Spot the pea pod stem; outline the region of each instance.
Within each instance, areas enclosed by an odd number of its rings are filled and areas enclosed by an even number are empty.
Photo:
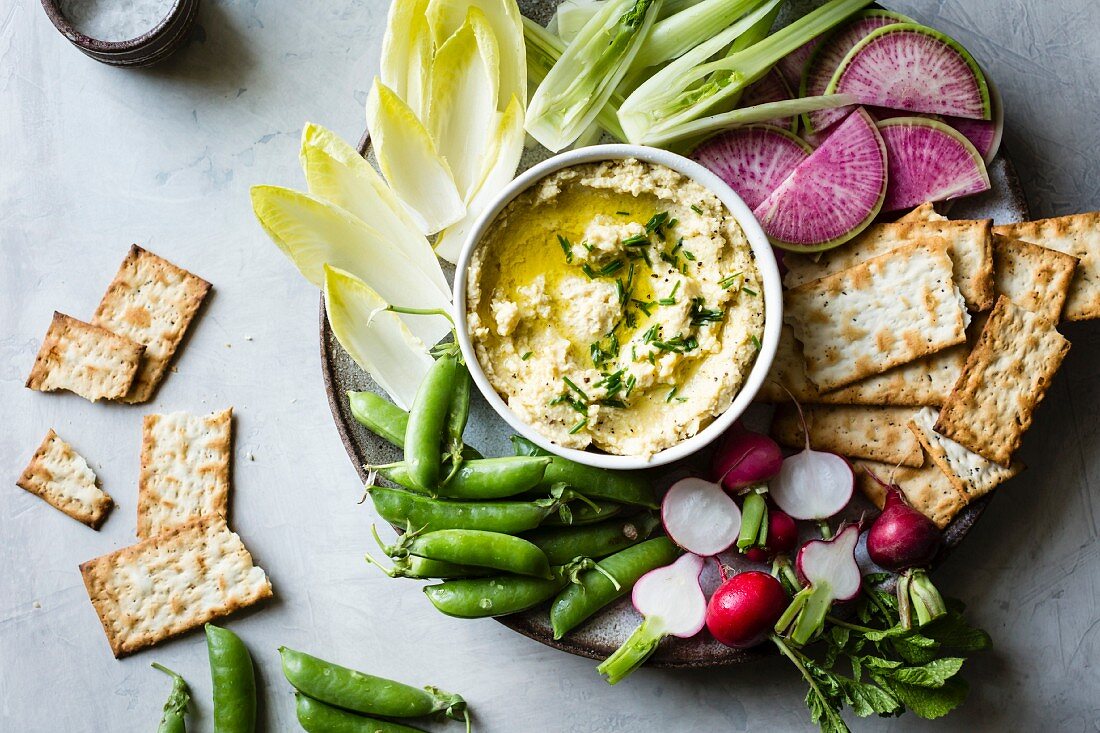
[[[767,508],[766,502],[761,494],[755,491],[751,491],[745,496],[742,508],[742,518],[740,531],[736,544],[739,550],[743,552],[753,547],[761,547],[766,546],[768,521]]]
[[[185,717],[190,700],[190,695],[188,687],[184,679],[177,673],[155,662],[150,666],[170,676],[173,681],[173,686],[169,696],[164,706],[161,720],[156,733],[186,733]]]
[[[790,641],[799,646],[807,644],[822,627],[827,613],[834,599],[832,590],[827,582],[819,581],[817,583],[804,587],[793,597],[792,601],[775,625],[776,633],[785,634]]]
[[[622,645],[597,667],[597,672],[604,676],[609,684],[614,685],[629,675],[646,661],[656,650],[661,642],[667,635],[660,620],[653,617],[646,617]]]
[[[917,567],[903,571],[898,578],[896,591],[898,602],[898,611],[901,624],[905,629],[914,628],[914,613],[916,616],[916,626],[922,626],[946,614],[947,610],[944,600],[931,581],[926,571]]]

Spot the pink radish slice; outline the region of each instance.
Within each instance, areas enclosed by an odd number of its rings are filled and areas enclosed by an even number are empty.
[[[699,577],[704,566],[704,558],[693,554],[685,554],[670,565],[650,571],[644,575],[636,582],[632,591],[632,602],[636,610],[648,619],[661,619],[664,634],[685,638],[693,636],[703,629],[705,623],[707,602],[699,583]]]
[[[854,599],[861,589],[862,577],[854,553],[860,532],[858,525],[847,525],[832,538],[828,540],[812,540],[803,545],[797,556],[796,565],[799,574],[814,586],[829,586],[833,600],[846,601]]]
[[[802,451],[784,459],[778,476],[769,483],[769,494],[778,507],[795,519],[821,521],[833,516],[842,510],[851,499],[854,489],[854,477],[850,464],[842,457],[835,454],[812,449],[801,405],[794,401],[799,414],[806,445]]]
[[[790,88],[779,71],[773,68],[762,78],[745,89],[738,106],[743,108],[762,104],[792,99],[794,96]],[[793,134],[797,124],[797,117],[786,117],[766,121],[767,124],[790,130]]]
[[[1002,141],[1004,121],[1004,112],[1002,99],[996,86],[992,81],[987,79],[990,94],[992,111],[992,120],[988,121],[954,117],[947,117],[943,120],[966,137],[982,155],[984,160],[987,165],[991,163],[999,150]]]
[[[887,150],[890,174],[883,211],[892,211],[910,208],[927,201],[941,201],[981,192],[990,189],[989,178],[981,154],[961,133],[944,123],[920,117],[899,117],[880,122],[878,126]]]
[[[749,208],[755,208],[802,162],[809,156],[812,149],[804,142],[785,129],[769,125],[751,125],[733,129],[717,136],[698,147],[691,157],[715,173],[741,196]]]
[[[858,108],[839,124],[822,145],[792,171],[785,180],[754,209],[754,214],[774,245],[788,250],[805,252],[829,249],[849,240],[863,230],[880,211],[887,187],[887,159],[884,144],[873,122],[865,110]]]
[[[791,88],[798,86],[802,77],[805,64],[821,41],[821,36],[812,39],[782,58],[777,62],[776,67],[780,72]]]
[[[717,484],[698,478],[685,478],[674,484],[665,495],[662,504],[662,520],[667,534],[676,544],[689,552],[703,556],[713,556],[728,549],[737,539],[741,524],[741,513],[735,501]]]
[[[826,89],[826,93],[846,93],[855,95],[862,104],[879,106],[916,112],[947,115],[976,119],[991,120],[991,106],[988,85],[977,63],[960,44],[939,32],[917,24],[894,24],[871,32],[850,51],[835,72]]]
[[[800,84],[799,97],[822,95],[825,91],[834,74],[850,50],[872,31],[893,24],[911,22],[906,16],[884,10],[869,10],[861,13],[848,23],[835,31],[817,47],[806,62]],[[807,114],[803,116],[807,129],[818,131],[824,130],[843,119],[851,110],[847,108],[837,108]]]

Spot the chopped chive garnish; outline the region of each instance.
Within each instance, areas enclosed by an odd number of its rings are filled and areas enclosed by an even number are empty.
[[[674,386],[668,393],[666,397],[666,403],[671,402],[674,397],[675,397],[679,387]]]
[[[597,273],[587,263],[583,263],[581,270],[586,274],[589,279],[596,279]]]
[[[678,222],[678,219],[674,218],[669,220],[666,226],[667,228],[671,228],[675,227]]]
[[[728,289],[734,285],[742,275],[741,271],[730,275],[723,279],[719,281],[719,285],[724,289]]]
[[[565,236],[559,234],[557,237],[559,243],[565,255],[567,263],[572,263],[573,259],[573,255],[571,243],[569,241]]]
[[[691,210],[698,214],[703,214],[703,212],[701,208],[697,205],[694,204],[690,206]]]
[[[626,408],[627,404],[623,400],[616,398],[606,399],[600,401],[599,404],[604,406],[616,408]]]
[[[664,252],[660,252],[659,255],[661,259],[669,264],[674,268],[678,268],[678,259],[675,255]]]
[[[674,256],[682,249],[683,245],[683,238],[680,238],[677,242],[671,252]]]
[[[624,211],[620,210],[615,213],[622,216],[629,216],[632,214],[628,211]]]
[[[628,376],[625,385],[626,387],[625,392],[625,396],[629,396],[636,384],[636,376],[632,374]]]
[[[656,234],[661,241],[665,239],[664,229],[668,226],[669,216],[668,212],[658,212],[652,216],[650,220],[646,223],[645,227],[647,234]]]
[[[660,328],[659,324],[653,324],[643,335],[643,343],[649,343],[654,341],[658,338]]]
[[[750,336],[751,341],[756,349],[758,350],[761,348],[761,344],[759,338],[754,334]]]
[[[619,303],[625,305],[626,301],[626,290],[620,277],[615,280],[616,286],[617,296]]]
[[[587,401],[588,397],[585,392],[578,387],[571,379],[567,377],[563,377],[563,382],[571,389]]]
[[[650,242],[647,236],[643,234],[638,234],[627,238],[622,241],[623,247],[644,247]]]
[[[644,302],[640,300],[633,298],[631,302],[635,304],[645,315],[650,316],[652,313],[653,302]]]
[[[587,252],[591,252],[593,250],[593,246],[590,244],[585,240],[581,242],[581,246],[585,248]]]
[[[755,296],[758,295],[757,291],[751,289],[747,287],[742,287],[741,290],[751,296]]]
[[[587,417],[581,420],[570,429],[569,434],[575,434],[586,427],[588,423]]]
[[[601,268],[598,274],[601,276],[609,276],[619,271],[624,265],[624,261],[619,258],[608,263]]]
[[[529,351],[527,351],[521,356],[521,360],[524,361],[528,360],[532,355],[533,352]]]
[[[636,314],[632,311],[628,311],[625,315],[624,320],[627,327],[631,329],[635,328],[637,324],[637,319]]]
[[[678,279],[673,288],[668,296],[657,301],[661,305],[673,305],[677,303],[675,296],[679,288],[682,281]]]
[[[687,260],[692,261],[696,261],[696,256],[691,252],[687,250],[683,250],[683,255]]]

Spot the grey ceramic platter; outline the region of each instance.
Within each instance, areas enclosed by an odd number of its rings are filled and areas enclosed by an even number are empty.
[[[319,321],[322,373],[330,407],[346,452],[364,481],[368,476],[363,464],[378,464],[400,459],[398,450],[353,420],[345,395],[350,390],[382,391],[344,351],[329,328],[322,298]],[[640,620],[625,597],[559,641],[553,639],[546,607],[499,619],[502,624],[534,640],[566,652],[596,659],[605,658],[623,642]],[[954,202],[949,211],[952,218],[993,218],[998,224],[1028,219],[1028,208],[1015,171],[1007,152],[1003,148],[989,167],[992,189],[983,194]],[[648,663],[665,668],[703,668],[747,662],[769,652],[766,647],[758,651],[735,650],[721,645],[705,632],[690,639],[668,639]],[[466,441],[487,456],[512,454],[509,438],[513,432],[480,395],[474,393]],[[968,505],[945,531],[945,545],[937,564],[958,546],[985,509],[990,495]],[[655,485],[662,490],[677,479],[710,464],[710,453],[705,451],[684,462],[651,472]],[[524,14],[543,23],[548,21],[558,0],[520,0],[519,5]],[[764,406],[754,406],[745,417],[750,426],[765,428],[771,412]],[[521,164],[521,171],[550,156],[542,149],[527,151]],[[709,593],[718,583],[716,567],[711,563],[704,572],[703,581]],[[410,592],[417,587],[413,581],[394,581],[393,593]],[[788,15],[812,9],[814,2],[792,2]],[[858,497],[849,509],[855,516],[871,508]],[[751,566],[738,557],[722,557],[723,561],[737,569]],[[369,155],[369,139],[365,134],[359,149]]]

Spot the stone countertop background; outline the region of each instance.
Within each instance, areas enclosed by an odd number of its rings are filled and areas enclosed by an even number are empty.
[[[356,504],[361,490],[330,417],[319,368],[316,293],[265,237],[251,215],[247,189],[254,183],[304,186],[297,164],[298,135],[305,120],[323,123],[354,142],[364,127],[362,106],[377,63],[387,0],[311,3],[205,0],[192,43],[167,62],[148,70],[120,70],[88,60],[54,31],[36,0],[3,0],[0,9],[0,390],[4,415],[0,447],[0,729],[25,732],[153,730],[170,681],[148,667],[154,659],[184,674],[194,693],[190,730],[211,730],[210,688],[203,635],[195,632],[122,661],[114,661],[81,582],[78,563],[133,542],[141,416],[148,411],[236,409],[232,523],[275,583],[276,600],[229,622],[250,646],[257,664],[262,730],[295,730],[292,700],[274,649],[282,643],[382,675],[461,691],[473,705],[482,731],[716,731],[809,730],[802,683],[791,667],[777,658],[753,666],[701,672],[643,671],[613,690],[596,676],[593,662],[555,652],[487,620],[472,622],[444,618],[425,602],[414,583],[392,583],[362,562],[373,512]],[[1100,548],[1095,503],[1100,474],[1100,325],[1076,324],[1063,329],[1074,345],[1022,450],[1031,470],[1003,490],[966,543],[936,575],[943,591],[968,600],[973,619],[992,633],[997,647],[968,666],[972,695],[963,709],[934,724],[914,719],[853,721],[854,729],[1100,731]],[[970,49],[1001,87],[1007,111],[1005,144],[1015,159],[1036,217],[1100,209],[1100,79],[1100,4],[1093,0],[908,0],[890,5],[954,36]],[[93,405],[71,395],[33,393],[22,386],[54,309],[88,319],[131,242],[137,242],[212,281],[214,290],[164,387],[150,406]],[[91,531],[14,486],[15,479],[50,426],[85,455],[118,505],[100,532]]]

